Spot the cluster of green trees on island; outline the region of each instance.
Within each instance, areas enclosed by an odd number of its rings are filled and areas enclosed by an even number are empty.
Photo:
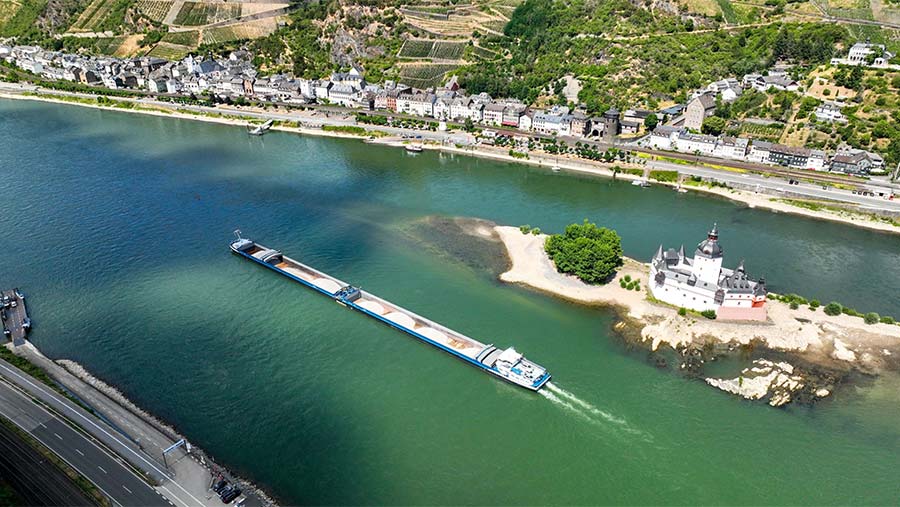
[[[567,226],[563,234],[555,234],[548,237],[544,247],[559,272],[575,275],[584,282],[591,284],[606,283],[611,279],[617,269],[623,265],[623,253],[620,236],[613,230],[597,226],[585,219],[583,224],[572,224]]]

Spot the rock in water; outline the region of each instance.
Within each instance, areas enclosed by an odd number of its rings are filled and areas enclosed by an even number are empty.
[[[777,363],[763,359],[755,359],[752,366],[744,369],[739,377],[732,379],[705,378],[707,383],[724,391],[739,395],[746,399],[757,400],[768,398],[769,405],[778,407],[788,403],[793,399],[793,394],[804,388],[807,382],[801,375],[794,373],[794,368],[791,364],[784,362]],[[826,397],[829,391],[821,389],[817,394],[823,390]]]

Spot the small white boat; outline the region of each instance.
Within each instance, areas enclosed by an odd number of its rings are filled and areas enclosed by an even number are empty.
[[[407,152],[412,153],[420,153],[424,150],[421,144],[412,144],[410,145],[406,145],[405,148]]]
[[[260,136],[264,134],[271,128],[275,121],[270,119],[264,123],[255,127],[248,126],[248,134],[253,135]]]
[[[645,188],[650,186],[650,183],[647,181],[642,179],[640,180],[635,180],[630,183],[634,186],[645,187]]]
[[[554,172],[558,172],[562,169],[557,165],[555,165],[551,167],[551,170]]]

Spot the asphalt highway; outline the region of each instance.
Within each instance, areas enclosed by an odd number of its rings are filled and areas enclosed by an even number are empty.
[[[94,505],[64,472],[37,450],[19,434],[12,430],[5,424],[0,424],[0,476],[13,487],[25,505],[44,506],[72,506],[77,507]]]
[[[46,409],[39,405],[4,381],[0,383],[0,415],[9,419],[44,445],[93,483],[118,506],[126,507],[153,506],[168,507],[172,504],[126,466],[87,436],[77,431]]]

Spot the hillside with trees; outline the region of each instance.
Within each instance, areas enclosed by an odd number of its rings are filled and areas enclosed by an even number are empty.
[[[826,62],[833,56],[838,45],[847,42],[847,30],[841,26],[815,23],[780,23],[731,31],[717,30],[694,33],[689,24],[681,23],[678,18],[653,16],[626,0],[612,0],[599,7],[583,0],[565,4],[551,0],[528,0],[515,11],[502,39],[496,42],[511,55],[507,61],[479,63],[460,71],[462,84],[471,92],[483,91],[498,96],[514,96],[530,103],[555,86],[562,75],[575,75],[583,85],[579,98],[591,112],[599,112],[614,104],[620,107],[645,106],[653,110],[663,104],[685,101],[687,93],[714,80],[763,70],[779,59],[809,67]],[[634,37],[635,32],[649,35]]]

